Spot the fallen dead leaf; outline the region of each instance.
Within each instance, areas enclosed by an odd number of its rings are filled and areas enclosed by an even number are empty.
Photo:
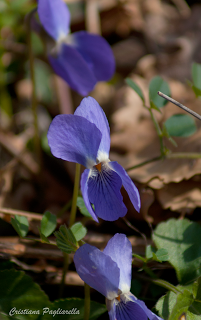
[[[186,181],[182,181],[179,183],[170,183],[163,188],[159,190],[156,191],[156,196],[163,207],[164,209],[168,209],[169,208],[173,211],[180,211],[190,214],[195,207],[195,205],[201,207],[201,196],[200,181],[194,181],[193,182],[193,179]],[[197,176],[199,179],[200,180],[200,176]]]
[[[148,110],[142,107],[142,102],[135,92],[126,86],[124,94],[124,105],[114,113],[112,118],[113,122],[113,132],[111,136],[111,152],[110,159],[118,161],[123,167],[127,169],[151,159],[160,156],[160,145],[159,140],[149,114]],[[152,162],[135,169],[129,170],[129,174],[132,179],[152,188],[162,191],[157,193],[158,200],[164,208],[169,208],[176,210],[180,210],[186,204],[188,208],[194,208],[200,205],[199,196],[199,188],[194,185],[189,184],[185,201],[184,200],[185,196],[183,191],[180,200],[176,198],[180,196],[176,193],[171,195],[173,203],[171,207],[169,198],[169,201],[164,202],[162,198],[166,189],[166,193],[170,188],[164,189],[165,186],[171,183],[178,183],[184,180],[188,180],[193,177],[200,174],[201,170],[201,159],[172,159],[168,158],[166,159]],[[177,148],[172,145],[166,139],[165,144],[172,153],[201,153],[201,132],[200,123],[197,122],[198,129],[196,133],[190,137],[180,138],[174,138],[178,146]],[[189,87],[175,80],[169,80],[172,96],[182,103],[189,107],[198,113],[201,107],[200,101],[195,98],[193,93]],[[172,104],[168,103],[161,113],[155,113],[160,124],[173,114],[184,112]],[[147,102],[148,90],[148,83],[149,82],[135,75],[131,78],[141,87]]]

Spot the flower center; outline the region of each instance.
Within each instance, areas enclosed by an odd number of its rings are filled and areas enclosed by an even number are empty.
[[[102,163],[101,162],[96,165],[95,166],[98,171],[101,172],[102,167]]]
[[[119,296],[115,298],[119,301],[122,300],[120,298],[120,294]]]

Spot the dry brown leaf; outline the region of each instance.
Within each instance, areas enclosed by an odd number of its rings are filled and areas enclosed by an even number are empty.
[[[161,189],[156,191],[156,196],[163,207],[163,208],[167,209],[169,208],[173,211],[181,211],[184,213],[191,213],[194,208],[197,207],[201,207],[201,199],[200,180],[200,176],[196,176],[199,178],[199,181],[193,181],[192,179],[189,181],[182,181],[179,183],[171,183],[165,186],[165,187]]]
[[[135,92],[126,86],[124,97],[124,106],[115,112],[112,119],[114,124],[114,129],[111,138],[111,152],[110,159],[118,161],[126,169],[158,156],[160,156],[160,147],[159,140],[149,114],[147,110],[142,107],[142,102]],[[152,162],[136,169],[130,170],[129,174],[132,179],[155,189],[162,189],[160,193],[165,192],[164,186],[172,182],[177,183],[183,180],[187,180],[201,172],[201,159],[165,159],[158,161]],[[201,104],[199,100],[195,99],[194,95],[189,87],[179,82],[170,80],[169,83],[171,88],[172,96],[182,103],[191,108],[195,111],[200,112]],[[173,152],[201,153],[201,132],[200,123],[198,123],[198,129],[196,133],[190,137],[186,138],[174,138],[178,145],[177,148],[171,145],[169,141],[165,141],[166,146]],[[199,191],[198,188],[189,184],[185,200],[184,202],[185,195],[180,200],[180,206],[172,205],[163,202],[158,192],[158,199],[163,207],[178,210],[180,208],[184,207],[184,203],[190,208],[195,208],[196,205],[199,205],[198,198]],[[168,102],[161,114],[155,113],[160,124],[173,114],[184,112]],[[132,79],[140,86],[146,98],[148,94],[148,82],[135,75]],[[192,196],[191,201],[187,200]],[[174,200],[177,202],[177,198]]]
[[[155,199],[155,196],[153,190],[149,189],[143,189],[141,192],[141,208],[140,212],[145,220],[149,223],[153,223],[154,220],[153,217],[149,216],[148,212],[150,207],[153,203]]]

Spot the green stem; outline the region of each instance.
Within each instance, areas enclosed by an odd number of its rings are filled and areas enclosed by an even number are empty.
[[[191,153],[181,152],[179,153],[170,153],[165,156],[165,158],[172,159],[197,159],[201,158],[201,153]]]
[[[84,283],[85,296],[84,311],[84,320],[88,320],[90,315],[90,286],[88,284]]]
[[[155,157],[149,160],[147,160],[131,167],[127,168],[126,171],[130,171],[134,169],[138,168],[152,162],[154,162],[162,159],[162,157],[160,156],[156,157]]]
[[[178,153],[169,153],[163,156],[161,156],[155,157],[149,160],[145,161],[133,166],[126,169],[126,171],[130,171],[134,169],[138,168],[147,164],[153,162],[166,159],[197,159],[201,158],[201,153],[193,153],[182,152]]]
[[[34,63],[34,57],[32,48],[31,31],[31,18],[33,14],[34,12],[35,14],[35,8],[34,11],[30,12],[27,17],[27,35],[28,53],[29,57],[30,73],[31,80],[32,86],[32,96],[31,103],[32,111],[34,122],[34,143],[38,164],[39,162],[39,167],[41,170],[41,149],[39,132],[37,114],[37,103],[36,84],[35,80]]]
[[[154,124],[158,137],[159,137],[160,145],[161,156],[164,156],[165,154],[165,147],[163,141],[163,135],[160,127],[153,113],[151,108],[146,108],[148,109],[151,116],[151,118]]]
[[[151,279],[146,276],[138,275],[139,278],[145,281],[149,281],[168,290],[174,292],[175,294],[182,293],[182,291],[178,289],[178,288],[166,281],[161,279],[151,278]]]
[[[74,187],[72,203],[70,218],[69,224],[69,228],[74,224],[76,216],[77,204],[77,198],[79,190],[80,172],[81,165],[76,163],[76,169],[75,176]],[[63,292],[65,284],[65,280],[66,274],[68,270],[69,262],[68,254],[64,253],[64,262],[62,278],[60,286],[59,295],[59,297],[62,297]]]
[[[80,173],[80,171],[81,165],[76,163],[76,169],[75,176],[74,187],[72,203],[71,212],[70,216],[69,227],[70,227],[74,224],[76,216],[77,206],[77,200],[79,189]]]
[[[127,225],[129,227],[135,231],[136,232],[140,234],[145,241],[145,242],[147,246],[147,239],[145,234],[144,234],[130,223],[124,216],[123,218],[122,218]]]
[[[131,255],[135,258],[136,258],[140,260],[144,263],[146,263],[146,259],[137,254],[132,253],[134,254]],[[133,263],[134,263],[134,262],[133,261]]]
[[[182,291],[181,291],[173,285],[168,282],[164,280],[158,279],[151,279],[151,282],[155,283],[155,284],[165,288],[175,293],[175,294],[182,293]]]
[[[59,298],[61,298],[62,297],[65,285],[65,280],[66,274],[68,270],[69,264],[69,258],[68,254],[64,253],[63,254],[64,258],[64,262],[63,269],[62,278],[59,289]]]

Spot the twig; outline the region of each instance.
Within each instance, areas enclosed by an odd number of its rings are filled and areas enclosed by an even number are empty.
[[[0,46],[5,48],[8,51],[10,51],[17,54],[25,54],[27,52],[27,48],[26,45],[19,43],[13,42],[15,41],[5,40],[0,40]]]
[[[20,135],[8,135],[2,132],[0,132],[0,144],[10,153],[15,156],[16,159],[21,163],[30,171],[34,174],[36,174],[39,172],[39,168],[38,164],[33,158],[30,152],[27,151],[25,146],[27,141],[28,141],[28,138],[32,137],[32,131],[33,130],[29,129],[24,132],[24,133],[19,136]]]
[[[33,247],[33,240],[25,239],[15,239],[17,238],[12,239],[12,237],[5,237],[5,239],[2,238],[4,237],[0,237],[0,252],[9,255],[16,257],[21,256],[26,256],[26,258],[41,259],[57,260],[60,261],[62,260],[62,253],[59,249],[55,247],[54,249],[47,247],[49,248],[42,247],[36,246],[38,247]],[[17,241],[13,242],[12,241],[16,240]]]
[[[200,115],[192,110],[185,106],[173,99],[163,93],[159,91],[158,90],[158,95],[174,104],[179,107],[185,111],[189,113],[198,119],[201,120],[201,115]]]
[[[85,10],[86,14],[85,20],[86,26],[86,30],[92,33],[101,35],[101,25],[99,11],[98,6],[98,2],[95,0],[87,0],[86,2],[86,6]]]
[[[15,166],[16,166],[18,162],[17,159],[18,158],[13,158],[13,159],[1,168],[0,169],[0,174],[2,174],[7,171],[11,169]]]
[[[44,217],[40,214],[30,212],[19,210],[12,209],[8,208],[0,208],[0,214],[3,213],[1,214],[17,215],[21,216],[25,216],[30,219],[33,220],[42,220],[42,217]]]

